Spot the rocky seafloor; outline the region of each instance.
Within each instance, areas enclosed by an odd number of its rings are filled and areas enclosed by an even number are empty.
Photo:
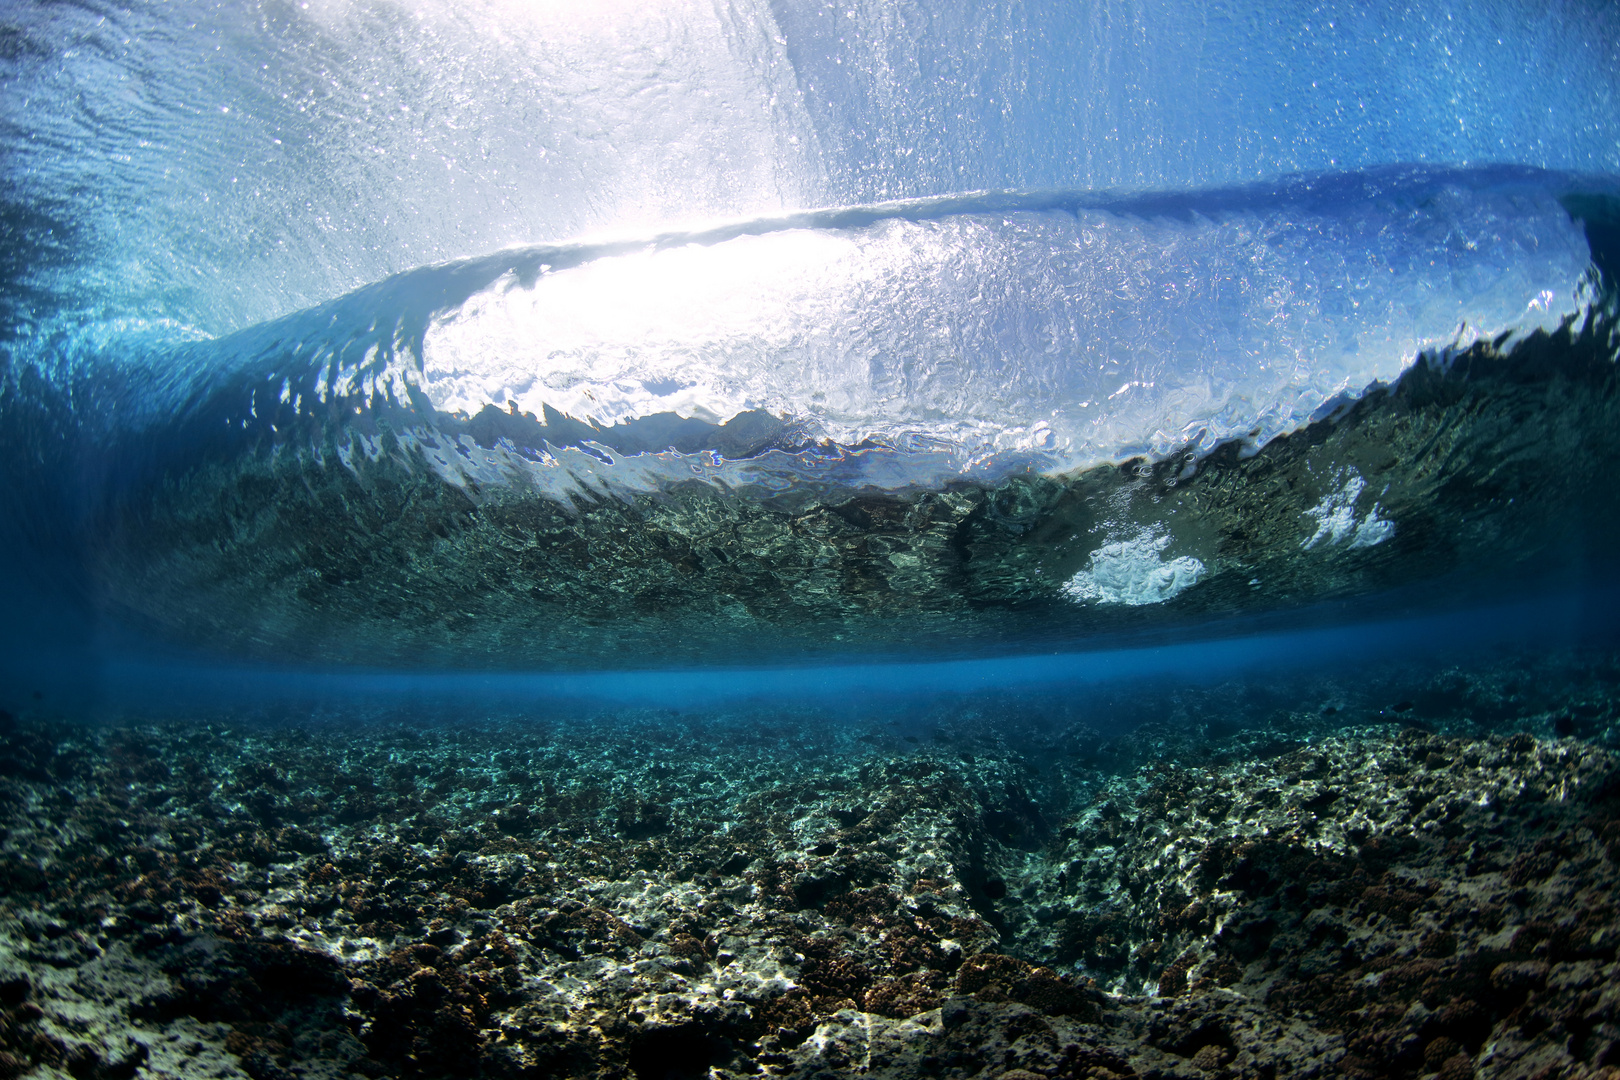
[[[39,704],[0,715],[0,1077],[503,1078],[880,1077],[1093,1078],[1620,1078],[1620,702],[1620,656],[1584,655],[1195,686],[1094,689],[1085,700],[987,696],[826,712],[759,705],[722,712],[622,711],[606,716],[274,721],[218,717],[71,725]]]

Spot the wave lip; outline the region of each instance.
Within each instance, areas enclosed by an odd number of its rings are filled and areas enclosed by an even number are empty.
[[[1584,234],[1549,189],[1528,184],[1466,185],[1478,177],[1426,177],[1384,183],[1380,197],[1354,201],[1272,192],[1269,197],[1188,199],[1179,207],[1006,198],[895,208],[860,225],[788,227],[716,240],[658,245],[542,272],[531,285],[510,274],[433,321],[424,341],[420,386],[437,409],[471,414],[490,402],[543,416],[547,408],[606,426],[666,411],[720,422],[754,408],[792,417],[831,442],[926,439],[951,447],[965,465],[1004,452],[1039,453],[1048,468],[1065,468],[1239,436],[1265,440],[1298,424],[1333,395],[1394,378],[1423,350],[1553,326],[1576,311],[1590,259]]]

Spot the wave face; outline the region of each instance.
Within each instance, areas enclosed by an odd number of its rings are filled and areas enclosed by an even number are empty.
[[[1616,420],[1612,245],[1616,190],[1594,180],[1526,170],[1399,170],[1302,178],[1278,185],[1159,196],[1007,193],[802,214],[632,242],[535,247],[409,272],[313,309],[214,340],[140,349],[94,344],[74,363],[20,368],[5,399],[7,436],[38,441],[51,417],[67,450],[31,480],[40,489],[73,468],[78,500],[48,534],[73,557],[74,589],[115,625],[244,656],[329,662],[560,666],[1026,646],[1421,589],[1479,589],[1489,575],[1607,557],[1615,504],[1600,466]],[[43,451],[16,446],[10,460],[38,462]]]

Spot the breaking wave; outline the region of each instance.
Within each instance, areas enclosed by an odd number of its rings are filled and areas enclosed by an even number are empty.
[[[1573,541],[1556,508],[1578,486],[1587,552],[1614,500],[1588,471],[1613,432],[1615,187],[1589,178],[1501,167],[1485,170],[1393,169],[1295,178],[1278,184],[1180,194],[996,193],[806,213],[634,240],[523,248],[408,272],[309,310],[208,341],[160,332],[35,335],[14,348],[3,403],[15,561],[39,567],[96,622],[236,654],[340,662],[566,666],[1028,643],[1388,592],[1490,565],[1520,566]]]

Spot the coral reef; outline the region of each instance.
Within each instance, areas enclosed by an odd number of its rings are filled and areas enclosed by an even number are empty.
[[[0,717],[0,1077],[152,1078],[729,1077],[1275,1078],[1319,1076],[1572,1079],[1620,1074],[1620,773],[1610,749],[1615,662],[1602,658],[1334,682],[1120,691],[1112,734],[1013,700],[835,720],[787,710],[447,723],[384,721],[291,725],[182,719],[75,727],[33,715]]]

